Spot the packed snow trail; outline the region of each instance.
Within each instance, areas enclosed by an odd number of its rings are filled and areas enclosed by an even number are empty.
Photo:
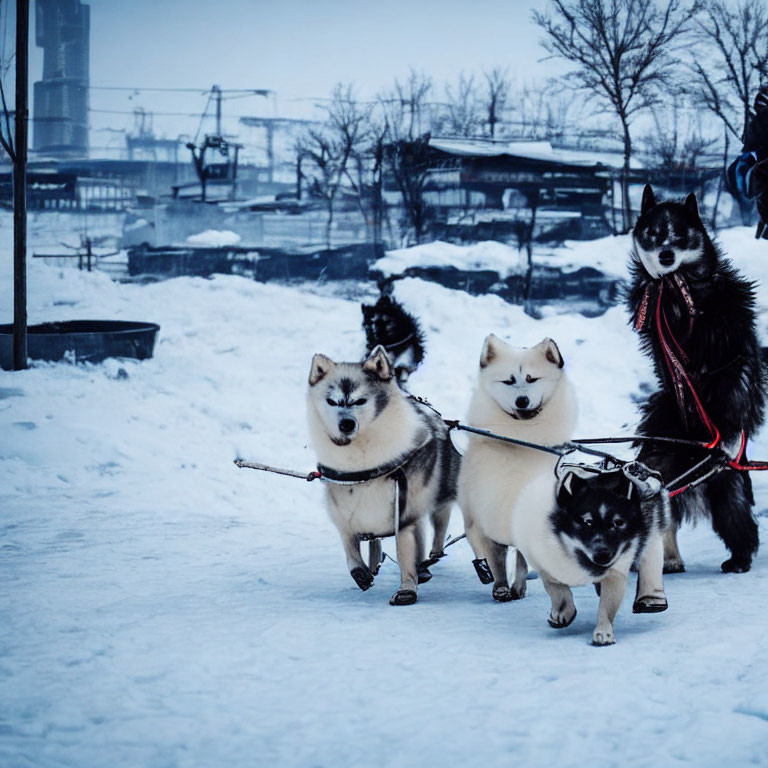
[[[154,359],[143,362],[109,360],[96,366],[38,365],[26,372],[0,374],[0,766],[326,766],[521,765],[682,766],[765,765],[768,761],[768,642],[765,613],[768,560],[764,545],[748,575],[723,575],[718,571],[726,550],[707,524],[682,529],[681,545],[688,573],[667,577],[668,612],[633,616],[631,587],[616,620],[617,646],[590,647],[598,600],[591,587],[574,590],[578,614],[572,626],[559,632],[546,626],[549,600],[537,579],[522,602],[497,604],[475,577],[466,541],[452,547],[413,607],[393,608],[386,603],[399,582],[397,568],[387,561],[373,588],[362,594],[347,574],[339,538],[325,514],[320,485],[235,468],[235,456],[310,471],[315,461],[305,446],[304,389],[312,353],[356,360],[364,348],[359,303],[304,289],[258,284],[239,277],[183,278],[145,286],[113,284],[105,275],[30,265],[30,322],[69,318],[145,319],[162,325]],[[652,387],[652,375],[620,306],[597,318],[548,313],[539,321],[493,297],[473,297],[415,279],[397,284],[397,296],[422,319],[428,343],[426,364],[409,381],[412,392],[428,398],[448,418],[464,417],[483,339],[490,330],[524,346],[551,335],[560,345],[580,400],[579,437],[632,433],[638,403]],[[767,283],[768,254],[747,229],[725,234],[737,246],[744,272]],[[762,540],[768,541],[768,477],[754,473]],[[618,261],[626,256],[626,239],[593,245]],[[0,311],[9,314],[11,280],[1,273]],[[768,458],[766,431],[750,447],[750,458]],[[765,341],[767,291],[760,289],[761,333]],[[448,532],[461,533],[458,509]]]

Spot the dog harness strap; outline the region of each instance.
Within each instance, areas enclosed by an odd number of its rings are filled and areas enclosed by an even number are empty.
[[[393,476],[410,462],[413,457],[430,443],[434,438],[430,438],[408,453],[391,462],[367,470],[355,471],[344,471],[335,469],[322,464],[317,464],[317,469],[320,479],[330,482],[349,484],[360,484],[384,477]]]
[[[768,470],[768,462],[749,462],[751,461],[742,462],[745,452],[747,439],[745,431],[742,429],[740,448],[736,458],[728,462],[728,466],[733,469],[741,471],[764,471]]]
[[[689,318],[689,324],[688,335],[692,334],[696,310],[689,288],[685,279],[680,273],[676,272],[673,275],[673,280],[687,307]]]
[[[646,321],[647,313],[650,297],[651,284],[649,283],[646,287],[636,318],[635,325],[635,330],[639,332],[644,326]]]
[[[364,483],[376,479],[390,475],[409,461],[413,454],[411,453],[404,458],[400,458],[396,461],[366,470],[356,471],[347,471],[337,470],[322,464],[318,464],[318,471],[322,478],[332,482],[349,483]]]
[[[398,533],[400,528],[400,519],[406,508],[407,492],[407,478],[402,468],[399,468],[390,476],[394,482],[394,525],[395,537]]]
[[[665,336],[662,322],[662,318],[676,346],[681,349],[670,329],[666,316],[663,312],[662,302],[664,281],[660,282],[655,315],[657,335],[673,384],[681,416],[685,421],[685,387],[688,390],[694,401],[695,407],[702,422],[709,432],[711,441],[704,446],[712,449],[719,444],[721,437],[719,430],[709,417],[683,365],[675,354]]]
[[[403,338],[397,341],[382,345],[388,352],[399,346],[401,346],[412,339],[414,337],[414,333],[412,332]]]

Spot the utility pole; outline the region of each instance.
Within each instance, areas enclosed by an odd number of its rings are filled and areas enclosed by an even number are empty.
[[[27,368],[27,296],[26,263],[27,235],[26,194],[28,130],[28,55],[29,23],[29,0],[17,0],[16,9],[16,58],[15,119],[15,155],[13,179],[14,195],[14,322],[13,344],[14,370],[21,370]]]
[[[221,137],[221,127],[222,105],[222,91],[219,85],[212,85],[212,92],[216,99],[216,135]]]

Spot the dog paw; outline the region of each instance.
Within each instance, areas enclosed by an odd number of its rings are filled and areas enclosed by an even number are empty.
[[[549,625],[553,628],[560,629],[568,627],[575,619],[577,612],[574,607],[573,613],[569,616],[565,613],[559,613],[551,612],[547,620]]]
[[[665,597],[650,595],[646,595],[636,599],[633,604],[633,613],[654,613],[666,611],[668,607],[668,603]]]
[[[517,600],[522,599],[526,596],[527,586],[525,580],[520,587],[514,584],[510,588],[510,594],[512,600]]]
[[[751,567],[751,559],[733,556],[721,564],[721,568],[724,573],[744,573],[749,571]]]
[[[499,602],[508,602],[514,599],[509,586],[505,585],[494,585],[492,592],[493,599]]]
[[[359,588],[363,591],[367,590],[374,584],[374,575],[367,568],[358,566],[353,569],[349,572]]]
[[[412,605],[417,602],[417,594],[415,590],[401,589],[396,592],[389,601],[391,606]]]
[[[666,574],[681,573],[685,572],[685,568],[684,563],[680,560],[665,560],[663,568],[663,573]]]
[[[429,570],[423,562],[417,568],[417,573],[418,583],[422,584],[430,581],[433,575]]]
[[[596,628],[593,633],[592,641],[592,645],[597,646],[605,646],[615,644],[615,637],[612,629],[599,630]]]

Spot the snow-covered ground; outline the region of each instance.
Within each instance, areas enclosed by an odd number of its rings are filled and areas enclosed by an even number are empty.
[[[403,274],[408,268],[419,267],[451,267],[461,270],[487,270],[497,272],[501,278],[514,274],[520,274],[525,271],[526,257],[524,252],[507,244],[494,241],[484,241],[470,245],[457,245],[440,241],[428,243],[411,247],[387,251],[385,256],[376,261],[372,268],[386,276]]]
[[[546,625],[548,601],[540,581],[531,581],[525,601],[498,605],[476,579],[466,541],[451,548],[413,607],[391,608],[387,601],[399,581],[395,566],[387,561],[372,590],[361,594],[347,573],[338,538],[324,511],[319,485],[233,467],[236,455],[309,471],[314,461],[305,444],[304,388],[312,353],[356,360],[363,349],[359,304],[318,289],[262,285],[240,277],[182,278],[143,286],[114,284],[104,275],[34,263],[29,274],[30,322],[82,317],[157,321],[162,327],[154,359],[81,366],[38,364],[26,372],[0,374],[0,766],[441,766],[726,766],[768,764],[768,553],[761,551],[748,575],[721,575],[724,547],[707,525],[684,530],[680,541],[689,572],[666,579],[670,610],[658,615],[632,615],[629,594],[616,620],[617,645],[600,649],[589,646],[598,601],[591,587],[575,590],[579,614],[570,628],[557,632]],[[580,397],[582,436],[630,432],[651,376],[620,306],[597,318],[547,312],[537,321],[495,297],[473,297],[415,279],[397,282],[397,296],[422,318],[428,342],[427,361],[411,380],[411,390],[430,399],[447,417],[461,417],[467,405],[483,337],[491,330],[523,346],[552,335],[561,347]],[[722,239],[744,271],[768,285],[768,246],[738,229]],[[0,318],[11,319],[10,257],[0,262]],[[768,478],[754,476],[761,533],[768,540]],[[606,257],[623,264],[626,240],[578,245]],[[754,458],[768,458],[766,430],[749,451]],[[761,332],[768,322],[766,289],[760,287]],[[462,531],[457,510],[449,532]]]
[[[236,245],[241,241],[241,237],[237,233],[227,230],[217,230],[209,229],[199,233],[191,235],[186,238],[186,242],[192,245],[212,247],[227,246]]]

